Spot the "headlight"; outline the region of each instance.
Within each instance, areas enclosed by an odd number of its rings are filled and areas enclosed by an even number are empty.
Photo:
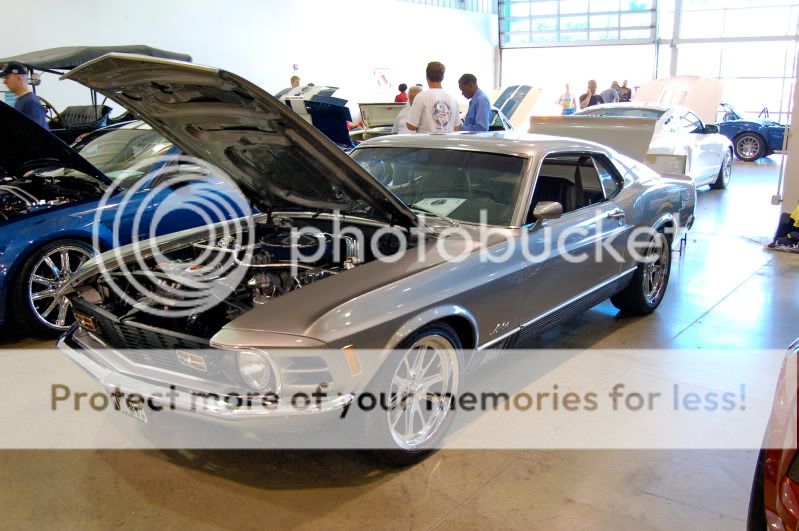
[[[265,389],[273,380],[273,372],[270,363],[263,354],[255,351],[240,351],[237,357],[238,367],[240,375],[245,384],[254,389],[259,390]]]

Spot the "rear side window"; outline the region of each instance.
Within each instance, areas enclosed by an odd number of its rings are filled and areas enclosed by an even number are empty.
[[[609,164],[604,157],[586,153],[551,154],[543,160],[536,182],[526,222],[531,223],[535,221],[533,213],[536,204],[541,201],[554,201],[561,204],[565,213],[601,203],[618,192],[622,185],[621,177],[609,168]]]
[[[600,155],[595,155],[594,160],[599,178],[602,186],[605,198],[609,199],[615,196],[621,189],[623,185],[623,180],[615,171],[610,162],[604,157]]]

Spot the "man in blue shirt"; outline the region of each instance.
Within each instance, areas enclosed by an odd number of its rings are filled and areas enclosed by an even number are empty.
[[[467,73],[461,76],[458,83],[463,96],[470,100],[467,113],[461,126],[456,130],[469,131],[488,131],[491,119],[491,106],[488,96],[478,87],[476,77],[472,74]]]
[[[26,67],[20,63],[12,61],[8,63],[0,73],[0,78],[3,78],[5,84],[17,97],[15,105],[16,110],[20,112],[46,129],[49,129],[45,112],[37,96],[30,90],[28,82],[28,73]]]

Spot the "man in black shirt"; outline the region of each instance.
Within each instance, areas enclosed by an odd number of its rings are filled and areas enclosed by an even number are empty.
[[[28,82],[28,73],[26,67],[20,63],[16,62],[9,62],[0,73],[0,78],[3,78],[5,85],[17,96],[15,108],[20,112],[46,129],[49,129],[45,112],[37,96],[30,90]]]
[[[597,84],[595,80],[591,80],[588,82],[587,93],[580,96],[579,100],[580,108],[585,109],[591,106],[604,103],[604,101],[600,95],[596,94]]]

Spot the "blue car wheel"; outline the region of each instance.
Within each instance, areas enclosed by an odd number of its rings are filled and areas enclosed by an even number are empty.
[[[741,161],[751,162],[756,160],[765,155],[766,145],[765,140],[759,135],[755,133],[747,132],[736,136],[733,142],[735,154]]]
[[[33,253],[24,264],[15,279],[12,296],[13,312],[16,323],[24,330],[32,335],[50,337],[56,336],[68,329],[74,321],[69,302],[66,298],[58,296],[58,292],[70,279],[74,273],[83,263],[96,254],[92,246],[83,241],[70,239],[51,242]]]

